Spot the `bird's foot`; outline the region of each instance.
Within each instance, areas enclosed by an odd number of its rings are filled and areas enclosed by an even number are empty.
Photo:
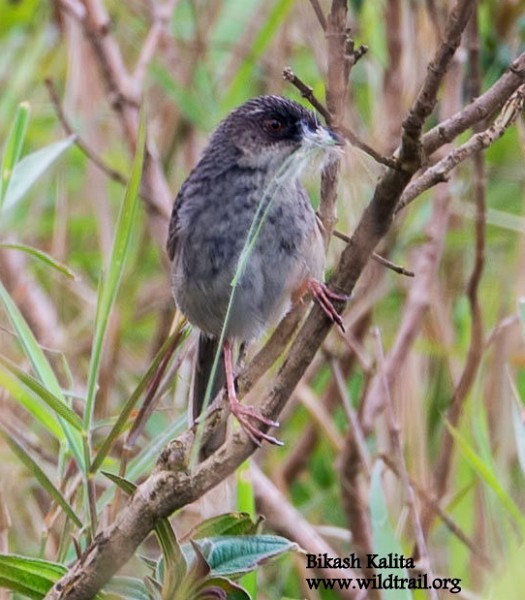
[[[266,433],[259,430],[251,421],[256,421],[263,425],[270,427],[279,427],[279,423],[268,418],[259,413],[255,408],[240,403],[237,397],[233,371],[232,348],[231,340],[226,340],[223,349],[224,353],[225,369],[227,393],[231,412],[235,417],[254,444],[260,447],[264,440],[275,445],[283,445],[283,443],[276,438]]]
[[[258,429],[251,421],[256,421],[264,425],[271,427],[279,427],[279,423],[268,418],[261,414],[255,409],[248,405],[244,405],[235,397],[229,397],[230,410],[249,437],[259,448],[264,440],[275,445],[282,446],[283,442],[272,436]]]
[[[345,330],[341,315],[337,312],[332,303],[332,301],[337,301],[344,302],[348,301],[349,297],[343,294],[339,294],[329,289],[324,283],[312,278],[313,279],[308,280],[308,290],[324,312],[332,322],[336,324],[344,334]]]

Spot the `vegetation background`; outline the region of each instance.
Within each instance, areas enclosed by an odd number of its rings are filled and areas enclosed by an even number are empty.
[[[280,94],[306,102],[281,73],[289,65],[324,103],[328,63],[327,38],[314,7],[328,15],[330,1],[280,0],[76,1],[0,0],[0,143],[3,151],[0,226],[0,553],[69,564],[97,527],[109,525],[125,501],[117,484],[101,472],[119,473],[136,484],[148,475],[165,443],[185,429],[193,337],[179,328],[171,296],[165,238],[171,199],[196,162],[212,129],[233,107],[260,93]],[[314,553],[397,552],[412,556],[419,535],[412,508],[418,511],[426,541],[421,568],[437,576],[461,578],[462,598],[520,598],[524,588],[525,430],[522,405],[525,397],[524,294],[525,128],[522,117],[483,155],[462,163],[445,182],[423,194],[397,216],[378,252],[416,274],[409,278],[371,260],[344,315],[346,336],[332,330],[280,418],[283,448],[265,447],[253,458],[259,467],[236,508],[249,511],[251,497],[266,518],[263,531],[278,533]],[[390,156],[400,142],[400,126],[423,80],[443,26],[448,2],[437,0],[349,1],[348,22],[355,43],[369,48],[352,69],[343,122],[383,156]],[[428,127],[456,111],[495,82],[524,47],[525,7],[521,0],[485,0],[476,7],[479,28],[471,27],[449,70]],[[353,232],[385,166],[348,143],[339,173],[337,231]],[[308,591],[304,578],[314,576],[301,554],[289,551],[242,584],[258,598],[336,598],[336,591]],[[162,596],[154,581],[161,548],[151,537],[123,570],[130,588],[112,590],[126,598]],[[41,598],[58,571],[37,589],[8,573],[27,573],[28,564],[1,562],[0,581],[23,597]],[[132,166],[139,135],[138,106],[145,103],[149,154],[139,201],[135,202],[139,163]],[[200,519],[197,507],[181,510],[170,520],[178,535],[186,534]],[[108,25],[96,44],[84,34],[85,10]],[[319,178],[313,175],[306,180],[314,205],[319,205]],[[426,598],[427,592],[383,592],[383,598]],[[166,361],[169,374],[160,382],[147,370]],[[329,247],[332,266],[345,244],[334,236]],[[174,330],[173,355],[167,357],[163,341]],[[376,412],[377,398],[387,395],[386,410]],[[401,443],[409,481],[396,445]]]

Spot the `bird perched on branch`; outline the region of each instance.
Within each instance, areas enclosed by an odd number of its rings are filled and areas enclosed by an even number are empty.
[[[275,438],[258,428],[279,425],[251,407],[240,403],[237,398],[233,370],[233,343],[253,340],[284,315],[292,303],[309,291],[331,320],[342,326],[341,318],[332,305],[332,301],[347,299],[329,290],[320,280],[323,276],[325,253],[320,227],[306,192],[297,178],[314,154],[331,155],[343,142],[339,136],[319,123],[314,114],[295,102],[276,96],[262,96],[250,100],[230,113],[215,131],[199,162],[182,186],[173,206],[167,248],[172,264],[172,289],[178,307],[200,332],[193,387],[193,418],[197,418],[226,383],[230,409],[253,442],[260,445],[263,440],[279,444]],[[201,449],[201,458],[208,456],[224,441],[225,428]]]

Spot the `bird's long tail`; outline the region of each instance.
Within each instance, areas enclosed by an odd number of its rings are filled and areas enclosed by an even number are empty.
[[[209,398],[208,405],[212,402],[219,392],[225,386],[225,376],[224,359],[222,351],[218,346],[218,339],[201,333],[199,337],[193,382],[192,413],[193,420],[197,419],[200,415],[203,409],[206,396],[206,392],[216,354],[219,350],[219,359]],[[209,456],[219,447],[223,444],[226,436],[226,424],[216,431],[212,437],[206,440],[200,451],[200,459],[203,460]]]

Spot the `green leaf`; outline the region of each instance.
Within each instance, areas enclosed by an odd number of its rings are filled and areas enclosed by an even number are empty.
[[[469,443],[459,431],[447,423],[447,427],[452,435],[464,457],[473,469],[494,492],[510,516],[514,519],[521,529],[521,536],[525,535],[525,518],[521,510],[500,484],[495,474],[477,454]]]
[[[75,136],[69,136],[69,137],[49,145],[25,157],[14,167],[7,192],[4,198],[3,207],[5,211],[15,205],[29,190],[33,185],[49,168],[75,141]]]
[[[224,597],[218,592],[225,592],[227,600],[250,600],[251,596],[238,584],[228,579],[219,577],[208,577],[198,589],[196,596],[196,600],[204,600]]]
[[[0,434],[7,443],[13,452],[19,459],[29,470],[44,489],[63,510],[70,519],[74,522],[77,527],[82,528],[82,523],[72,508],[59,490],[53,484],[35,460],[31,456],[28,451],[20,441],[16,440],[12,434],[0,424]]]
[[[21,102],[18,107],[16,114],[8,136],[0,168],[0,210],[3,204],[15,166],[19,160],[25,138],[30,112],[30,106],[28,102]]]
[[[373,545],[374,551],[381,557],[387,556],[391,553],[402,555],[402,551],[391,524],[381,481],[381,475],[383,468],[383,462],[379,459],[375,464],[372,472],[370,488],[370,505]],[[387,600],[412,599],[411,593],[408,590],[394,589],[384,589],[381,596]],[[381,573],[385,579],[390,575],[408,578],[407,569],[381,569]]]
[[[269,558],[276,556],[288,551],[298,549],[297,545],[282,537],[269,535],[256,535],[254,536],[220,536],[202,539],[195,543],[199,546],[214,575],[235,575],[252,571]]]
[[[187,337],[189,330],[184,331],[177,329],[167,338],[158,352],[144,376],[142,377],[134,391],[123,407],[120,408],[117,420],[109,433],[106,437],[91,466],[91,471],[94,473],[99,469],[110,450],[116,438],[122,433],[126,426],[130,415],[143,393],[157,372],[162,361],[166,354],[171,348],[173,344],[178,345]]]
[[[186,574],[187,566],[185,558],[179,545],[168,518],[164,518],[159,521],[155,527],[155,531],[163,552],[163,564],[161,570],[164,574],[163,588],[173,591],[177,590]],[[103,475],[113,482],[128,495],[132,495],[138,487],[135,484],[118,475],[108,472],[102,471]]]
[[[116,594],[126,600],[149,600],[149,596],[147,588],[145,584],[142,580],[135,578],[123,576],[118,576],[112,578],[104,587],[104,591],[112,594]]]
[[[40,250],[23,244],[5,243],[0,243],[0,248],[21,251],[38,260],[48,266],[56,270],[70,279],[75,279],[76,275],[65,265],[57,261],[48,254]]]
[[[525,425],[523,417],[523,408],[520,402],[512,402],[512,417],[518,457],[520,466],[524,475],[525,473]]]
[[[29,598],[39,600],[43,598],[54,584],[58,580],[67,573],[67,568],[63,565],[40,559],[31,558],[18,555],[12,555],[0,554],[0,588],[5,588],[23,594]],[[99,593],[92,600],[103,600],[106,595]]]
[[[228,513],[212,517],[202,522],[195,527],[190,534],[191,539],[198,539],[208,537],[232,535],[253,535],[256,533],[258,524],[251,517],[248,513],[239,512],[237,513]]]
[[[523,336],[525,337],[525,298],[521,297],[523,298],[520,298],[518,303],[519,313],[522,331]]]
[[[79,431],[82,431],[82,422],[79,416],[60,398],[56,396],[43,386],[40,382],[30,375],[26,373],[8,359],[0,355],[0,364],[6,368],[21,382],[32,391],[56,413],[66,420],[67,422]]]
[[[115,235],[106,277],[102,279],[100,284],[95,323],[95,330],[91,354],[88,378],[88,385],[84,421],[86,431],[90,430],[94,411],[101,357],[110,314],[116,298],[122,275],[125,260],[128,252],[128,248],[138,203],[138,195],[141,179],[144,155],[146,134],[146,125],[144,112],[142,110],[140,118],[137,146],[134,162],[123,202],[120,209],[117,221]]]
[[[55,582],[59,580],[67,571],[65,567],[61,565],[38,559],[27,558],[22,556],[12,555],[0,555],[0,587],[21,593],[30,598],[39,600],[44,597]]]
[[[31,414],[33,418],[39,422],[56,438],[61,442],[65,440],[63,431],[56,419],[56,416],[36,397],[22,384],[18,378],[2,366],[0,369],[0,387],[2,387],[14,398]]]
[[[66,404],[60,385],[46,357],[25,320],[5,288],[0,281],[0,300],[4,305],[8,317],[17,334],[18,339],[37,376],[48,391]],[[83,473],[86,469],[83,452],[83,441],[81,435],[59,416],[58,420],[68,441],[69,447]]]

